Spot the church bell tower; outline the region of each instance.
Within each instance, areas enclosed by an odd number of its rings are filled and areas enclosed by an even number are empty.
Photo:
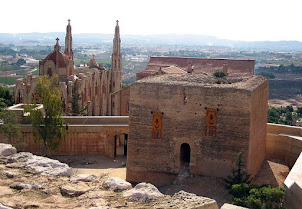
[[[122,81],[122,63],[121,46],[121,42],[119,29],[118,20],[116,22],[115,33],[113,41],[113,45],[112,62],[112,68],[111,87],[111,92],[113,93],[121,89]]]
[[[64,54],[69,58],[68,75],[69,76],[74,74],[74,59],[72,47],[72,37],[70,21],[72,20],[68,19],[68,24],[66,28],[65,46],[65,49]]]
[[[116,93],[122,89],[122,64],[121,45],[121,41],[120,37],[119,24],[118,26],[119,21],[117,19],[116,23],[115,32],[113,42],[112,64],[111,71],[110,93],[110,102],[109,100],[110,106],[110,115],[120,115],[120,96]]]

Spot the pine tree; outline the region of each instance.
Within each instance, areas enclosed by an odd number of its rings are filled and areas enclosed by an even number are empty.
[[[246,172],[243,168],[245,167],[245,165],[242,160],[242,154],[241,152],[238,156],[238,159],[236,164],[237,168],[237,169],[232,168],[232,176],[229,176],[226,178],[224,180],[227,185],[226,187],[229,189],[233,186],[231,185],[245,183],[249,184],[251,181],[250,177],[251,175]]]

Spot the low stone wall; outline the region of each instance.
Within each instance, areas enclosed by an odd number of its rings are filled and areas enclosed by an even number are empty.
[[[285,200],[286,208],[293,209],[300,209],[302,204],[302,153],[301,155],[302,147],[302,127],[297,127],[274,124],[268,123],[267,127],[266,150],[266,156],[272,158],[276,158],[282,160],[287,163],[288,166],[292,168],[284,183],[286,191],[285,196]]]
[[[63,155],[105,155],[113,158],[115,154],[115,137],[124,134],[128,134],[128,116],[122,117],[109,117],[103,116],[97,117],[83,116],[81,117],[65,117],[65,122],[69,124],[66,138],[62,140],[59,148],[55,151],[48,151],[48,154]],[[21,135],[18,140],[26,143],[26,147],[18,151],[25,151],[30,152],[36,154],[41,154],[42,150],[42,143],[35,143],[33,130],[31,124],[21,124]],[[0,133],[0,142],[3,142],[4,137]]]
[[[274,158],[282,160],[287,163],[288,167],[292,167],[296,161],[302,150],[302,128],[300,127],[296,127],[276,124],[272,124],[268,123],[267,127],[266,148],[266,156],[270,158]]]
[[[286,179],[284,183],[286,191],[285,198],[285,200],[286,208],[293,209],[300,209],[302,205],[302,157],[302,153],[301,153],[290,172]]]

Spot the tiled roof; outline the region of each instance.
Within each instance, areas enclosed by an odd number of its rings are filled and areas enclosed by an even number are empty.
[[[59,54],[58,53],[59,68],[63,68],[68,66],[69,60],[69,59],[64,53],[60,52],[58,52]],[[57,63],[57,56],[56,51],[54,51],[48,55],[44,60],[43,58],[42,64],[44,65],[47,60],[52,60],[56,65]]]

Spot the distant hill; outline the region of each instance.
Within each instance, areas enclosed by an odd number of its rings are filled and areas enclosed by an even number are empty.
[[[187,35],[173,34],[160,34],[156,35],[122,35],[121,39],[124,45],[172,45],[193,46],[216,47],[220,47],[244,49],[276,51],[302,51],[302,42],[296,41],[257,41],[253,42],[237,41],[222,39],[220,39],[214,36],[197,35],[193,35],[185,34]],[[24,33],[16,34],[0,33],[0,43],[22,43],[53,44],[58,36],[58,38],[63,41],[65,37],[65,33],[62,32],[58,33]],[[112,44],[113,34],[82,33],[84,34],[73,34],[73,43],[108,44]]]

